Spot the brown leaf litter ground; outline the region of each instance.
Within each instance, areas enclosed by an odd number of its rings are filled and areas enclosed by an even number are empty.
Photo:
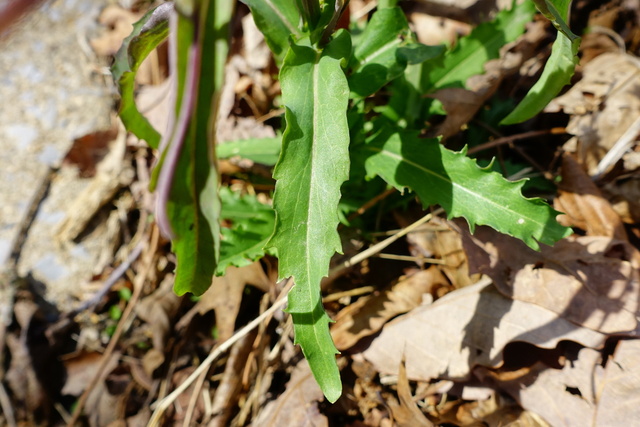
[[[331,332],[338,348],[344,395],[333,405],[326,403],[292,337],[291,320],[281,309],[288,282],[277,283],[277,260],[268,257],[243,268],[232,268],[200,298],[178,297],[172,292],[174,257],[153,222],[153,197],[147,190],[154,152],[123,130],[114,114],[115,91],[106,67],[145,6],[145,2],[61,0],[41,3],[7,31],[8,2],[0,3],[2,113],[0,119],[2,221],[0,229],[0,259],[4,264],[0,295],[0,425],[66,425],[114,426],[161,425],[256,426],[628,426],[640,421],[640,275],[640,150],[636,141],[640,128],[640,1],[574,1],[571,26],[579,33],[590,27],[583,39],[580,64],[571,85],[536,118],[503,134],[485,126],[487,140],[471,150],[507,168],[514,160],[525,165],[515,175],[562,181],[545,194],[563,214],[558,220],[575,229],[575,235],[536,253],[518,241],[480,226],[472,236],[463,220],[448,221],[435,211],[431,221],[414,225],[424,214],[413,205],[378,218],[379,230],[366,236],[344,229],[345,256],[336,257],[335,266],[390,236],[403,235],[385,249],[323,282],[324,305],[335,320]],[[277,70],[244,5],[238,4],[217,132],[219,141],[274,136],[279,123]],[[486,63],[486,74],[470,79],[467,91],[447,90],[435,94],[450,114],[437,129],[453,146],[464,139],[467,126],[483,127],[482,108],[495,94],[518,96],[534,81],[549,51],[553,28],[540,19],[500,59]],[[468,31],[494,1],[424,1],[402,4],[422,43],[450,42]],[[164,129],[168,80],[165,47],[152,55],[138,74],[139,104],[157,128]],[[272,182],[248,178],[269,176],[269,169],[243,160],[221,161],[222,180],[236,191],[258,193],[268,202]],[[388,190],[361,208],[360,214],[372,214],[396,193]],[[365,16],[373,2],[352,0],[349,13]]]

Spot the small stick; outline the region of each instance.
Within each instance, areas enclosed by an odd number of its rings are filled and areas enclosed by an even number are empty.
[[[500,138],[481,144],[468,150],[467,154],[473,154],[485,150],[499,146],[512,143],[519,140],[533,138],[539,136],[551,134],[553,135],[566,133],[566,130],[563,128],[553,128],[551,129],[532,131]]]

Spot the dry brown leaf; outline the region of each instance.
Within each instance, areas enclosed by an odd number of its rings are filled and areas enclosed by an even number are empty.
[[[415,230],[406,236],[410,252],[417,257],[431,257],[441,259],[444,264],[437,266],[447,277],[453,286],[457,288],[464,287],[476,282],[480,277],[470,277],[466,256],[463,249],[460,233],[452,228],[452,223],[436,217],[424,225]],[[394,215],[401,227],[408,227],[414,220],[405,215]]]
[[[507,343],[514,341],[523,341],[545,348],[555,348],[560,340],[572,340],[590,347],[599,347],[604,343],[606,336],[590,329],[580,328],[553,312],[538,305],[507,298],[486,281],[448,293],[431,305],[421,306],[385,325],[381,333],[362,354],[382,373],[394,374],[402,358],[406,357],[407,374],[410,379],[428,381],[435,378],[456,379],[466,379],[474,365],[497,366],[502,363],[502,352]]]
[[[627,236],[621,220],[610,204],[602,195],[599,189],[579,164],[570,154],[564,154],[562,162],[562,178],[559,195],[554,202],[554,207],[565,214],[557,219],[562,225],[578,227],[586,231],[588,236],[603,236],[616,239],[627,240]]]
[[[378,332],[386,322],[396,316],[407,312],[421,304],[425,295],[431,293],[435,286],[445,286],[447,282],[438,269],[433,266],[426,270],[421,271],[400,281],[381,293],[361,298],[357,301],[347,306],[336,316],[335,323],[331,328],[331,333],[336,347],[340,350],[344,350],[353,346],[362,338]]]
[[[399,403],[392,400],[388,402],[394,420],[399,427],[431,427],[434,425],[417,406],[413,400],[406,372],[406,368],[404,360],[400,363],[397,388],[398,391]]]
[[[607,362],[597,396],[598,401],[594,421],[594,426],[626,426],[633,420],[640,421],[640,407],[638,403],[640,396],[640,340],[623,340],[618,343],[612,360]]]
[[[602,190],[608,199],[612,202],[613,208],[625,223],[640,223],[640,174],[636,173],[629,177],[625,177],[610,183],[605,184]]]
[[[416,34],[419,42],[429,45],[438,45],[440,44],[453,45],[459,37],[467,35],[471,30],[471,25],[451,19],[436,16],[432,16],[426,13],[418,12],[413,12],[408,15],[409,20],[413,23]]]
[[[442,104],[447,114],[445,121],[437,127],[434,135],[441,135],[445,140],[461,131],[462,127],[466,125],[475,115],[480,108],[484,103],[486,99],[483,95],[466,89],[458,88],[445,88],[427,96],[439,100]],[[492,91],[489,96],[494,92]]]
[[[600,375],[602,368],[599,364],[601,360],[601,352],[592,349],[584,348],[579,351],[577,360],[567,361],[563,369],[552,369],[541,363],[534,365],[527,377],[497,383],[496,385],[507,392],[519,402],[522,407],[541,416],[546,422],[555,427],[592,426],[595,406],[593,397],[597,379]],[[485,377],[485,381],[491,381],[492,373],[480,367],[476,372],[481,377]],[[620,424],[597,424],[604,426],[612,426]]]
[[[118,415],[116,409],[121,396],[109,392],[105,380],[110,373],[117,367],[121,356],[121,352],[113,352],[110,357],[98,383],[91,391],[84,406],[84,410],[88,415],[89,422],[91,426],[104,426],[117,419]],[[89,381],[83,382],[83,380],[92,378],[97,370],[102,360],[103,356],[99,354],[99,360],[89,354],[87,358],[81,357],[80,360],[74,361],[70,363],[71,370],[69,378],[65,387],[69,391],[80,388],[84,391]],[[87,368],[89,377],[87,375],[83,368]],[[74,366],[77,361],[79,365]]]
[[[170,117],[172,107],[171,102],[173,97],[170,95],[175,79],[171,76],[158,85],[146,85],[141,87],[136,97],[136,103],[138,108],[149,122],[160,134],[164,134],[167,130],[167,118]]]
[[[589,175],[595,175],[599,162],[629,128],[640,114],[640,71],[640,64],[635,57],[622,53],[606,53],[597,57],[586,65],[583,70],[583,78],[566,93],[552,101],[545,111],[563,111],[572,116],[566,129],[568,133],[576,136],[564,145],[566,151],[576,152],[580,163],[586,166]]]
[[[192,310],[203,315],[211,310],[215,310],[216,322],[219,334],[219,339],[223,341],[229,338],[233,333],[235,329],[235,324],[244,291],[246,285],[252,285],[264,292],[268,291],[271,285],[259,262],[256,262],[240,268],[231,266],[227,270],[225,276],[213,278],[211,287],[204,293]]]
[[[102,12],[99,18],[99,23],[110,29],[100,37],[90,40],[90,44],[98,56],[113,56],[120,48],[124,39],[130,35],[133,29],[133,24],[140,19],[140,15],[125,9],[117,5],[108,5]]]
[[[465,233],[464,240],[471,271],[486,274],[492,278],[498,290],[508,297],[538,305],[552,311],[562,318],[581,326],[607,334],[620,333],[636,335],[638,326],[640,291],[639,256],[637,250],[626,242],[603,237],[581,237],[561,240],[554,247],[542,246],[540,253],[535,251],[516,239],[497,232],[487,227],[477,227],[473,237]]]
[[[317,404],[324,399],[323,394],[312,374],[307,361],[303,359],[296,365],[286,386],[286,391],[275,400],[267,404],[254,421],[252,425],[256,427],[279,427],[286,426],[317,427],[328,426],[328,419],[320,413]]]
[[[154,370],[164,363],[164,352],[166,339],[170,331],[180,305],[181,300],[173,291],[173,275],[167,274],[158,289],[140,301],[135,307],[135,311],[139,318],[147,322],[151,331],[153,344],[153,351],[148,351],[143,358],[143,364],[146,374],[151,377]]]

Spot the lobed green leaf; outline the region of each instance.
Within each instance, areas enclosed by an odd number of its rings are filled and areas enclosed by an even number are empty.
[[[242,197],[238,194],[233,192],[227,187],[222,187],[219,192],[222,204],[221,218],[232,222],[231,227],[221,229],[222,238],[220,249],[220,260],[215,274],[223,276],[228,266],[242,267],[265,256],[265,247],[274,230],[275,220],[275,213],[271,207],[260,202],[255,196],[247,195]]]
[[[398,132],[386,126],[361,147],[366,158],[365,165],[368,175],[379,175],[391,185],[400,190],[408,187],[416,192],[424,206],[438,204],[452,217],[465,217],[472,231],[475,225],[488,225],[501,232],[523,240],[530,248],[539,249],[539,242],[550,245],[570,234],[571,230],[560,225],[555,219],[558,213],[539,198],[529,199],[522,196],[521,191],[524,181],[510,182],[497,173],[479,168],[474,160],[467,157],[464,152],[453,152],[445,148],[435,139],[419,139],[416,132]]]
[[[328,272],[330,257],[342,248],[337,229],[340,186],[348,178],[349,162],[349,132],[346,113],[349,96],[349,88],[342,67],[351,52],[350,36],[346,31],[339,31],[324,49],[318,50],[302,42],[293,41],[281,67],[280,78],[286,123],[281,154],[273,175],[277,181],[274,197],[274,208],[276,212],[276,228],[268,246],[274,249],[279,259],[279,276],[293,277],[295,284],[289,294],[288,310],[292,315],[296,343],[300,345],[315,377],[328,400],[334,402],[341,395],[341,381],[335,358],[337,352],[330,335],[328,325],[330,319],[323,309],[319,282]]]

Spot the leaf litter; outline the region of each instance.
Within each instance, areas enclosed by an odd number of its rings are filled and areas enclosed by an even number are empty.
[[[575,234],[537,253],[518,240],[479,226],[471,236],[464,221],[449,221],[437,216],[387,249],[384,257],[368,259],[324,281],[325,306],[335,320],[330,329],[338,350],[344,393],[336,405],[328,405],[294,342],[289,315],[278,309],[217,359],[177,399],[165,415],[165,424],[228,426],[263,425],[429,426],[433,425],[618,426],[640,417],[635,401],[640,396],[639,347],[640,276],[637,148],[634,135],[617,157],[607,157],[632,126],[638,109],[636,43],[638,23],[619,25],[634,8],[611,1],[607,8],[580,6],[573,12],[586,22],[604,25],[630,46],[628,53],[613,50],[602,31],[585,39],[580,72],[574,85],[527,125],[512,130],[515,136],[497,134],[487,115],[492,101],[522,92],[548,48],[547,27],[540,21],[529,24],[527,32],[505,48],[462,88],[448,88],[433,94],[449,113],[437,127],[453,146],[484,134],[484,142],[499,141],[485,157],[497,156],[494,166],[505,167],[505,157],[534,168],[543,176],[561,181],[554,206],[563,213],[558,220],[574,228]],[[285,284],[275,282],[275,260],[267,254],[261,260],[230,267],[201,298],[178,297],[171,291],[175,259],[149,219],[154,207],[146,192],[153,155],[144,145],[119,133],[117,145],[76,148],[73,165],[93,183],[71,207],[60,241],[79,241],[102,224],[117,222],[117,239],[104,239],[113,266],[96,268],[93,284],[110,283],[99,302],[69,318],[46,301],[37,280],[21,287],[12,303],[13,319],[6,331],[0,392],[3,422],[60,425],[72,422],[74,403],[81,402],[86,425],[147,424],[158,403],[192,375],[210,353],[278,300]],[[228,66],[229,82],[223,92],[220,140],[276,137],[274,100],[279,92],[264,41],[241,5],[244,16]],[[242,206],[269,205],[273,182],[258,176],[255,162],[235,161],[223,173],[224,185],[253,199]],[[141,76],[140,102],[149,106],[148,119],[162,131],[163,101],[169,83],[161,54]],[[469,33],[468,8],[455,6],[435,19],[419,7],[412,7],[408,19],[422,38],[433,38],[441,21],[449,33]],[[362,209],[361,217],[376,216],[382,231],[405,228],[417,220],[415,210],[399,208],[397,192],[385,195],[392,208],[380,208],[387,200]],[[109,8],[102,17],[114,30],[93,44],[100,55],[110,55],[138,10]],[[519,140],[516,133],[562,126],[571,139],[552,131],[548,140]],[[141,241],[146,249],[121,273],[116,269]],[[375,242],[376,236],[348,234],[361,247]],[[352,15],[368,2],[352,1]],[[78,305],[87,297],[77,292]],[[602,19],[605,13],[621,19]]]

